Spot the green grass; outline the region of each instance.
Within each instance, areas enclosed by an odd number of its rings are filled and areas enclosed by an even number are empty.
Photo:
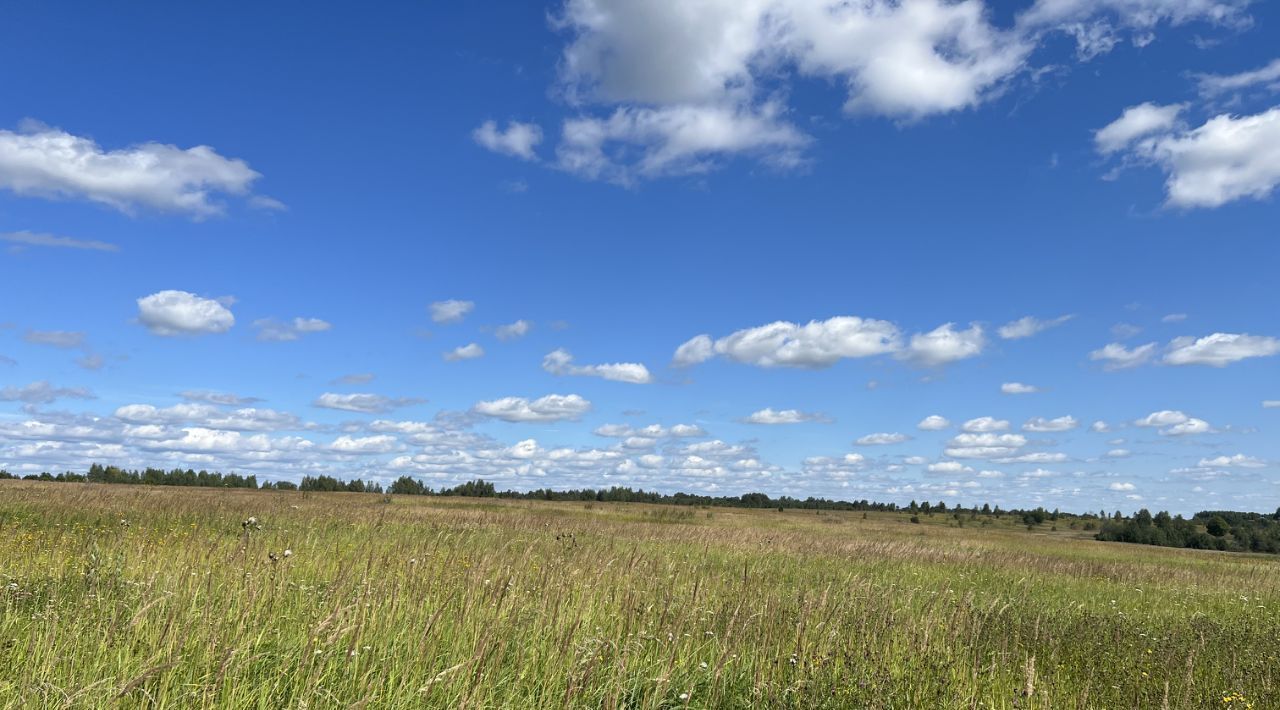
[[[1029,531],[1007,519],[957,528],[951,516],[924,517],[918,526],[897,514],[677,508],[645,505],[520,502],[333,494],[143,488],[4,481],[0,494],[0,705],[35,707],[497,707],[1244,708],[1280,707],[1280,565],[1272,558],[1100,543],[1080,531]],[[257,516],[263,528],[245,535],[240,522]]]

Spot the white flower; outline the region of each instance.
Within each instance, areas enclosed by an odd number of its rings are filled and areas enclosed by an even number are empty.
[[[283,552],[283,556],[286,558],[290,557],[293,553],[292,553],[291,549],[287,549]]]

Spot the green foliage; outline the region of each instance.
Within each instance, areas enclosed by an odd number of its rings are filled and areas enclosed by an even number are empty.
[[[1280,516],[1228,511],[1207,511],[1198,513],[1188,520],[1162,511],[1154,516],[1143,508],[1130,519],[1118,518],[1105,522],[1096,538],[1100,540],[1163,546],[1241,552],[1280,553]]]

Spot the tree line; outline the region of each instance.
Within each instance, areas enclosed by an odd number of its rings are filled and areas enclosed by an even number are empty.
[[[559,490],[544,488],[528,491],[498,490],[492,482],[479,479],[436,490],[409,476],[402,476],[386,487],[376,482],[322,475],[303,477],[300,482],[257,480],[256,476],[176,468],[168,471],[156,468],[133,470],[93,463],[86,473],[27,474],[22,479],[58,482],[258,489],[312,492],[348,492],[393,495],[450,496],[572,502],[631,502],[702,507],[770,508],[783,510],[909,512],[912,522],[920,522],[919,516],[951,515],[959,526],[966,520],[1011,518],[1033,529],[1050,522],[1055,528],[1060,520],[1089,532],[1098,528],[1097,540],[1164,546],[1242,552],[1280,553],[1280,509],[1271,515],[1225,511],[1202,511],[1188,519],[1162,511],[1153,515],[1146,508],[1126,517],[1121,512],[1071,513],[1042,508],[1002,510],[998,505],[948,506],[945,502],[911,501],[907,506],[863,500],[847,501],[813,497],[801,499],[789,496],[773,497],[758,491],[735,496],[713,496],[677,492],[669,494],[621,486]],[[0,470],[0,479],[20,478],[5,470]]]
[[[1273,514],[1246,513],[1229,511],[1205,511],[1197,513],[1189,519],[1163,511],[1153,515],[1145,508],[1130,517],[1115,517],[1105,522],[1096,537],[1100,540],[1185,548],[1241,552],[1280,553],[1280,508]]]

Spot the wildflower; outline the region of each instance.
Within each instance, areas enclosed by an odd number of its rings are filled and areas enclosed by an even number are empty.
[[[685,702],[689,701],[690,695],[687,693],[682,693],[679,697],[680,701]]]
[[[291,557],[293,553],[291,549],[285,549],[283,553],[283,557],[286,558]]]

